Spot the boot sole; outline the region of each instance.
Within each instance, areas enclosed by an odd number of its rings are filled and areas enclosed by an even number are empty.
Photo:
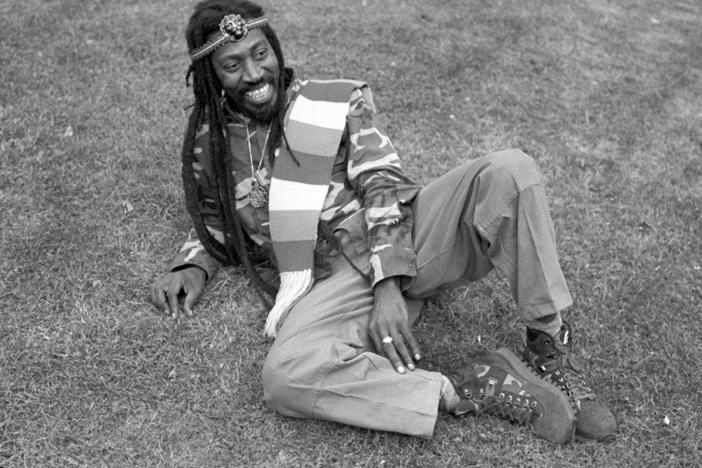
[[[532,417],[531,426],[535,433],[547,440],[562,444],[570,442],[574,439],[576,418],[571,404],[559,388],[548,380],[538,375],[511,351],[505,348],[500,348],[495,352],[488,355],[487,360],[494,360],[496,365],[508,371],[515,377],[524,383],[525,391],[529,393],[536,398],[539,404],[539,414]]]
[[[595,434],[592,434],[580,431],[579,432],[576,427],[575,437],[575,441],[584,443],[589,442],[611,443],[616,439],[616,435],[613,433],[599,436]]]

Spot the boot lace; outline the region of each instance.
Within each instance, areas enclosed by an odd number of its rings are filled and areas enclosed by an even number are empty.
[[[549,375],[552,381],[572,400],[578,404],[581,400],[588,399],[595,399],[596,397],[594,393],[585,380],[581,373],[583,368],[572,355],[569,348],[566,344],[560,343],[559,340],[554,340],[554,346],[558,355],[552,359],[545,359],[540,364],[536,358],[535,366],[541,373]]]
[[[524,425],[529,424],[536,413],[537,401],[523,397],[508,395],[501,393],[496,396],[486,397],[480,406],[479,413],[486,413],[493,414],[516,423]]]
[[[528,397],[502,392],[498,394],[493,394],[494,384],[492,378],[487,385],[487,389],[481,387],[479,391],[479,396],[474,397],[471,391],[466,388],[463,389],[463,398],[471,402],[473,407],[472,411],[477,415],[485,413],[492,414],[519,424],[525,425],[530,423],[535,416],[540,418],[541,414],[538,410],[538,402],[534,399]]]

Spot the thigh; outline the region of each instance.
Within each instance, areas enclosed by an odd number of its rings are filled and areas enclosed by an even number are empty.
[[[273,346],[274,348],[285,347],[288,352],[301,352],[305,349],[313,348],[318,349],[332,347],[338,348],[338,344],[347,345],[359,351],[374,349],[367,331],[369,316],[373,306],[373,294],[368,282],[349,266],[335,272],[329,277],[315,284],[311,291],[295,305],[283,322]]]
[[[541,178],[532,158],[519,150],[512,149],[492,153],[467,162],[451,171],[422,189],[414,201],[415,225],[413,232],[417,256],[418,274],[408,290],[408,295],[421,297],[432,294],[437,288],[452,287],[482,278],[495,267],[490,252],[491,242],[500,236],[508,236],[514,233],[499,231],[519,200],[519,194],[527,188],[541,184]]]
[[[484,157],[468,162],[454,169],[428,185],[421,190],[413,203],[414,219],[413,237],[415,250],[417,254],[417,276],[405,286],[406,294],[411,297],[426,297],[436,294],[441,288],[450,288],[483,277],[493,268],[485,253],[486,249],[478,232],[473,228],[471,216],[478,201],[476,195],[477,176],[488,162]]]

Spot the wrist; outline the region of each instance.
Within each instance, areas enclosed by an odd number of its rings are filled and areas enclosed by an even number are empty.
[[[389,277],[382,280],[375,285],[373,289],[375,294],[395,293],[400,291],[399,280],[395,277]]]
[[[206,282],[209,277],[208,272],[202,267],[198,265],[194,264],[185,264],[171,270],[173,273],[180,271],[188,275],[192,275],[200,277]]]

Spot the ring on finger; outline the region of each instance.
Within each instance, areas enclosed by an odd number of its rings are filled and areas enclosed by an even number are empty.
[[[394,340],[393,339],[391,336],[387,336],[383,338],[382,341],[383,344],[389,344],[393,343]]]

